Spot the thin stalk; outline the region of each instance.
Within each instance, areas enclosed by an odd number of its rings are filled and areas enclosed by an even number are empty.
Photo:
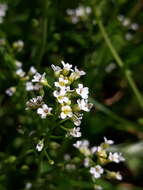
[[[48,23],[47,25],[48,21],[46,16],[45,15],[43,22],[43,30],[42,34],[41,47],[38,60],[38,64],[39,66],[41,62],[44,54],[45,52],[46,43],[47,37],[47,27]]]
[[[68,131],[70,130],[64,127],[65,126],[60,125],[60,128],[64,130],[64,131]]]
[[[110,38],[109,38],[104,26],[101,21],[100,18],[101,17],[97,14],[100,12],[95,9],[95,13],[97,18],[97,23],[101,32],[102,35],[108,47],[117,63],[119,67],[123,69],[124,68],[124,70],[125,76],[135,96],[141,108],[143,109],[143,98],[134,80],[131,75],[131,73],[128,69],[127,70],[124,66],[124,63],[118,54],[111,42]]]
[[[38,61],[38,65],[39,67],[42,60],[43,56],[45,52],[47,37],[48,22],[48,17],[47,13],[50,5],[50,1],[49,0],[45,0],[47,1],[44,1],[43,10],[43,23],[42,28],[41,43],[39,55],[38,59],[37,63]]]
[[[121,117],[122,116],[119,116],[108,108],[99,102],[94,100],[93,98],[90,98],[90,102],[92,102],[98,110],[102,112],[114,120],[122,124],[123,124],[123,128],[120,127],[120,129],[128,131],[130,130],[135,131],[133,130],[137,131],[140,127],[141,126],[137,124]],[[141,129],[140,130],[141,132]]]

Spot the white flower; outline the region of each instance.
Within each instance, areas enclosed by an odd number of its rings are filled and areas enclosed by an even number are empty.
[[[74,11],[71,9],[67,9],[66,12],[68,15],[74,15]]]
[[[69,78],[71,81],[77,80],[77,79],[81,77],[79,76],[82,76],[86,74],[84,71],[81,71],[76,68],[78,67],[75,67],[73,72],[71,74]]]
[[[7,4],[1,3],[0,6],[0,23],[4,22],[3,21],[3,17],[7,14],[6,13],[8,7]]]
[[[59,76],[59,82],[56,82],[54,83],[56,87],[62,88],[66,88],[65,87],[69,82],[69,80],[61,76],[60,78]]]
[[[65,61],[61,61],[62,65],[63,65],[63,69],[67,71],[73,70],[70,68],[73,68],[71,67],[73,66],[68,63],[63,62]]]
[[[86,156],[90,156],[91,154],[91,152],[88,147],[89,147],[89,141],[85,140],[81,140],[83,141],[78,141],[74,144],[72,145],[76,148],[79,149],[80,152]]]
[[[21,63],[23,62],[21,62],[17,60],[16,59],[15,64],[18,68],[21,68],[23,64]]]
[[[97,146],[93,146],[91,149],[92,154],[94,154],[98,151],[98,147]]]
[[[83,87],[83,84],[78,84],[78,88],[76,89],[76,93],[80,95],[83,99],[87,99],[88,97],[89,90],[88,87]]]
[[[27,92],[28,91],[32,91],[34,88],[34,87],[32,82],[26,82],[25,87]]]
[[[107,138],[105,136],[104,139],[105,144],[111,145],[115,143],[114,142],[113,140],[107,140]]]
[[[72,145],[76,148],[79,149],[82,147],[88,148],[89,144],[89,141],[87,140],[78,140],[78,142],[77,140],[75,144]]]
[[[78,149],[81,147],[82,143],[82,141],[78,140],[80,141],[75,141],[77,142],[73,144],[74,147]]]
[[[32,75],[36,73],[37,71],[34,66],[31,66],[29,70],[30,74],[32,74]]]
[[[59,90],[61,91],[55,91],[53,92],[54,98],[55,96],[60,104],[61,104],[65,102],[66,103],[70,102],[69,101],[69,99],[70,98],[66,97],[66,92],[68,92],[64,89]]]
[[[124,15],[120,15],[122,14],[118,15],[117,19],[121,22],[123,22],[124,18],[125,18]]]
[[[81,6],[76,9],[75,10],[76,16],[79,17],[86,15],[85,14],[85,8],[82,6]]]
[[[108,73],[110,73],[116,68],[116,64],[112,62],[110,64],[106,66],[105,71]]]
[[[122,180],[122,174],[121,176],[120,172],[116,172],[115,177],[117,180]]]
[[[80,127],[76,127],[78,128],[74,127],[72,130],[71,128],[69,134],[74,137],[81,137]]]
[[[37,83],[34,85],[32,84],[34,83],[27,81],[29,82],[26,82],[25,86],[27,91],[33,91],[33,90],[37,91],[41,89],[43,87],[41,85]]]
[[[68,105],[64,105],[66,106],[62,106],[61,111],[62,111],[61,114],[61,118],[64,119],[67,117],[72,117],[73,114],[72,111],[71,107]]]
[[[24,46],[24,42],[21,40],[19,40],[13,43],[13,47],[19,51],[21,51],[22,50]]]
[[[125,39],[129,41],[132,40],[133,36],[130,32],[127,32],[125,35]]]
[[[16,89],[15,87],[11,87],[9,88],[4,92],[9,96],[11,96],[15,93]]]
[[[72,23],[75,24],[79,22],[79,18],[75,15],[74,14],[71,18]]]
[[[94,166],[96,167],[91,167],[90,170],[91,175],[92,174],[95,179],[96,177],[96,179],[101,177],[101,173],[102,175],[104,171],[103,168],[99,165]]]
[[[102,186],[98,185],[95,184],[94,187],[95,190],[103,190]]]
[[[74,164],[66,164],[65,169],[70,170],[68,171],[76,169],[76,165]]]
[[[79,70],[78,69],[75,65],[75,71],[76,75],[80,77],[81,76],[85,75],[87,73],[83,72],[85,71]]]
[[[51,66],[54,71],[56,76],[58,76],[62,70],[61,67],[57,66],[56,66],[52,64]]]
[[[122,180],[122,176],[119,171],[117,172],[113,172],[107,171],[108,177],[111,178],[119,180]]]
[[[32,183],[28,182],[25,184],[25,189],[31,189],[32,185]]]
[[[25,109],[33,108],[41,106],[43,103],[43,96],[38,96],[34,98],[33,98],[26,102],[26,104],[27,108]]]
[[[43,140],[40,140],[36,146],[36,150],[40,152],[40,150],[41,152],[44,146],[44,144]]]
[[[6,40],[4,38],[0,38],[0,47],[4,46],[6,44]]]
[[[84,167],[88,168],[90,165],[90,160],[87,156],[87,158],[85,158],[83,163]]]
[[[126,27],[130,25],[130,21],[131,22],[129,18],[124,18],[122,22],[122,25]]]
[[[87,14],[90,14],[92,10],[91,7],[85,7],[85,10]]]
[[[76,115],[74,113],[72,119],[74,123],[76,126],[80,126],[82,118],[82,116],[83,114]]]
[[[16,70],[16,75],[18,75],[20,77],[24,77],[25,73],[22,68],[20,68]]]
[[[130,27],[131,27],[131,29],[135,31],[138,30],[139,26],[137,23],[132,23]]]
[[[89,112],[92,107],[92,104],[89,104],[87,99],[80,99],[82,100],[78,99],[77,101],[79,108],[79,109],[84,111]]]
[[[32,82],[35,82],[46,83],[47,81],[45,78],[46,73],[43,73],[41,76],[41,74],[37,72],[33,77]]]
[[[53,108],[49,107],[45,104],[43,104],[42,107],[37,109],[37,113],[42,116],[40,117],[43,119],[47,118],[45,117],[50,114],[52,109]]]
[[[64,160],[67,161],[68,161],[72,158],[71,157],[69,154],[65,154],[64,156]]]
[[[112,153],[110,151],[109,156],[109,160],[113,162],[118,163],[125,160],[125,159],[122,155],[121,153],[116,153],[118,152]]]
[[[38,91],[41,89],[42,89],[42,85],[41,85],[38,83],[37,82],[34,86],[33,90]]]

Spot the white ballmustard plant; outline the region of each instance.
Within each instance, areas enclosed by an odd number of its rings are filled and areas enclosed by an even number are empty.
[[[16,73],[22,81],[24,85],[26,92],[33,91],[31,94],[37,93],[37,96],[32,98],[26,102],[26,110],[32,109],[43,119],[48,119],[48,117],[55,121],[57,125],[67,132],[63,137],[72,137],[79,138],[83,135],[80,130],[81,121],[83,117],[83,112],[89,112],[93,105],[88,101],[89,93],[89,88],[84,86],[82,83],[78,83],[77,79],[86,74],[84,71],[80,70],[76,67],[72,68],[72,65],[63,61],[61,63],[61,67],[53,65],[51,66],[54,72],[56,79],[53,83],[53,87],[49,85],[45,72],[41,75],[32,65],[26,76],[26,74],[22,68],[22,63],[17,61],[15,64],[16,68]],[[104,169],[104,165],[112,162],[119,163],[125,160],[121,153],[115,152],[110,152],[110,146],[114,144],[114,140],[109,140],[104,136],[104,142],[97,146],[90,147],[90,144],[88,140],[80,140],[76,141],[73,145],[82,155],[82,163],[86,170],[91,174],[93,181],[103,176],[109,178],[117,179],[118,180],[122,180],[122,175],[118,172],[111,171]],[[39,153],[44,149],[44,139],[39,141],[35,148]],[[11,87],[5,91],[9,96],[13,95],[16,89],[15,87]],[[71,125],[68,127],[62,126],[61,123],[66,122],[71,120],[76,127],[71,127]],[[76,164],[70,163],[64,167],[68,170],[76,169]],[[97,184],[95,189],[101,189]],[[52,136],[55,137],[55,134]]]

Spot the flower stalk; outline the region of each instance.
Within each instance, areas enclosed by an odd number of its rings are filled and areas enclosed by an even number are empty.
[[[96,16],[97,22],[97,24],[106,43],[116,62],[121,69],[123,69],[125,76],[135,96],[138,102],[138,103],[143,110],[143,98],[133,78],[131,74],[131,71],[130,70],[125,68],[124,63],[115,49],[110,39],[102,22],[100,18],[100,11],[95,5],[94,7],[94,12]]]

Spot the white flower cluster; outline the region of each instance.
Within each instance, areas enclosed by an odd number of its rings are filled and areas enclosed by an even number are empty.
[[[71,18],[72,23],[74,24],[78,23],[81,19],[82,18],[86,18],[90,13],[91,15],[91,8],[89,7],[79,6],[78,8],[74,9],[67,9],[66,13],[67,11],[67,13]]]
[[[13,45],[13,48],[17,50],[19,52],[23,49],[24,45],[24,42],[22,40],[18,40],[18,41],[13,42],[12,47]]]
[[[17,68],[16,71],[16,75],[21,78],[25,78],[25,87],[26,91],[40,91],[38,90],[42,89],[43,85],[42,87],[42,83],[46,81],[45,77],[45,73],[41,75],[42,74],[38,73],[34,66],[31,66],[29,70],[27,76],[26,74],[22,68],[22,64],[23,65],[20,61],[15,61],[15,64]],[[30,78],[33,77],[33,79]]]
[[[26,74],[22,68],[23,65],[22,62],[21,62],[17,60],[15,61],[16,69],[16,75],[21,78],[25,77]]]
[[[54,70],[56,78],[59,80],[54,83],[55,87],[55,92],[54,90],[53,94],[59,104],[60,108],[60,118],[62,119],[66,119],[68,118],[72,120],[76,126],[79,126],[81,124],[82,114],[83,116],[82,111],[89,112],[92,106],[93,105],[88,102],[88,97],[89,91],[88,87],[84,87],[83,84],[78,84],[78,87],[76,88],[71,89],[74,84],[74,82],[82,76],[86,74],[84,73],[86,72],[78,70],[76,66],[73,70],[71,65],[62,61],[62,68],[58,66],[52,65],[52,69]],[[80,135],[80,131],[79,133],[80,128],[78,127],[79,128],[75,128],[69,133],[73,136],[75,136],[79,137]]]
[[[54,83],[54,89],[52,92],[52,96],[54,96],[57,103],[58,103],[56,109],[55,113],[60,119],[65,120],[69,119],[73,122],[76,127],[72,128],[67,128],[67,136],[80,137],[81,137],[80,126],[83,114],[84,111],[89,112],[92,107],[92,104],[88,102],[88,99],[89,91],[88,87],[84,87],[81,83],[77,84],[77,79],[86,74],[84,71],[80,70],[75,66],[74,69],[71,64],[61,61],[62,67],[57,66],[53,65],[51,66],[54,71],[55,77],[56,77],[56,81]],[[26,74],[22,68],[22,64],[21,62],[16,60],[15,63],[16,69],[15,73],[21,80],[25,87],[26,92],[27,91],[38,91],[39,96],[35,97],[26,102],[26,110],[31,109],[36,109],[41,118],[44,119],[49,115],[51,115],[52,107],[49,107],[44,101],[44,96],[45,92],[43,87],[49,87],[52,91],[52,87],[49,84],[46,78],[46,73],[40,74],[32,65],[30,68],[28,72]],[[15,88],[12,87],[8,89],[7,88],[6,93],[10,96],[12,96],[14,92]]]
[[[122,26],[127,28],[129,30],[125,35],[125,39],[129,41],[132,40],[133,36],[132,32],[135,31],[137,31],[139,28],[139,24],[135,22],[131,22],[130,18],[125,17],[125,16],[121,14],[119,15],[118,15],[117,19],[118,19]]]
[[[106,136],[105,138],[104,136],[104,142],[99,145],[101,146],[98,146],[90,147],[89,141],[85,140],[80,140],[76,142],[76,143],[72,145],[79,150],[85,157],[84,161],[83,162],[85,168],[89,168],[89,171],[93,178],[93,179],[97,179],[102,177],[103,175],[108,178],[113,178],[118,180],[122,180],[122,174],[121,176],[120,172],[115,172],[107,170],[108,169],[104,170],[103,165],[107,164],[108,163],[113,162],[117,163],[121,162],[125,160],[121,153],[113,152],[115,153],[109,152],[108,151],[110,145],[114,144],[114,141],[110,140],[107,140]],[[94,160],[98,160],[97,164]],[[96,159],[95,158],[96,156]]]
[[[38,96],[35,98],[33,98],[28,101],[27,100],[26,106],[27,106],[26,110],[31,109],[37,109],[37,114],[39,114],[42,119],[44,119],[49,115],[51,115],[52,108],[50,107],[48,107],[48,105],[44,103],[43,98],[43,96]]]
[[[8,8],[7,4],[4,4],[0,3],[0,23],[4,22],[3,21],[4,16],[5,18],[6,12]]]
[[[9,96],[11,96],[16,92],[16,88],[14,87],[8,87],[10,88],[6,89],[5,93]]]
[[[138,23],[133,22],[133,24],[130,19],[130,18],[125,17],[125,16],[121,14],[119,15],[118,15],[117,19],[118,17],[118,19],[124,27],[130,27],[128,28],[135,31],[138,30],[139,26]]]

